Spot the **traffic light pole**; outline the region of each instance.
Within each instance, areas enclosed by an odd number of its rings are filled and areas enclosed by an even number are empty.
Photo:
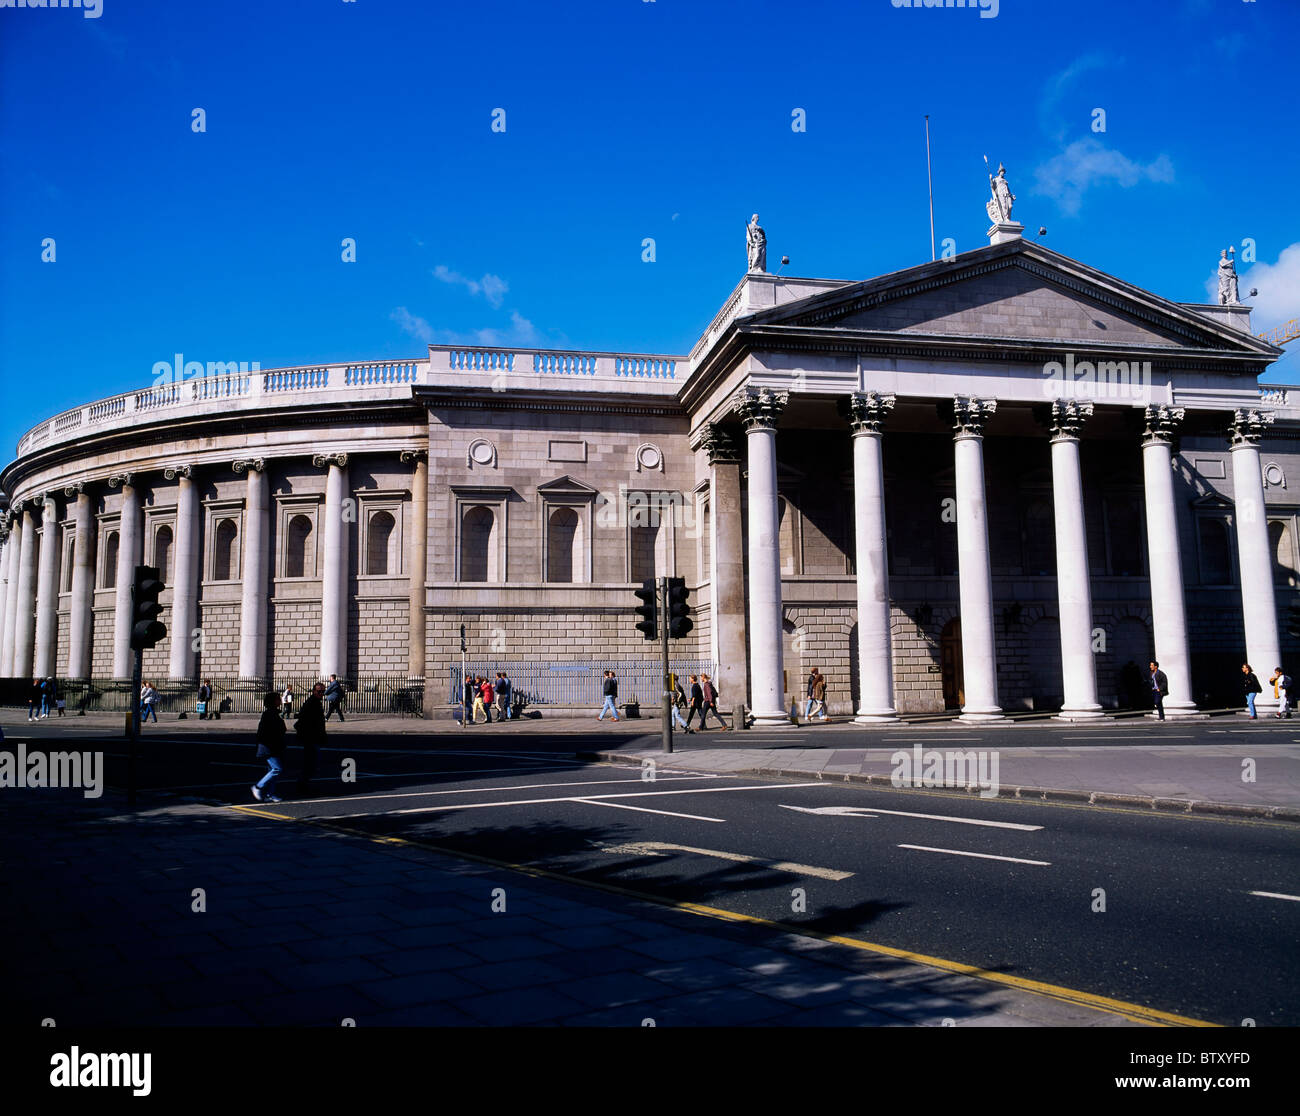
[[[659,586],[661,603],[659,628],[661,635],[663,688],[662,711],[662,749],[664,753],[673,753],[673,730],[671,712],[671,706],[674,696],[669,687],[669,600],[668,579],[664,577],[659,579]]]
[[[128,760],[128,804],[134,806],[136,799],[136,775],[137,751],[140,732],[140,694],[142,686],[142,663],[143,653],[141,649],[136,649],[133,656],[133,668],[131,701],[130,742]]]

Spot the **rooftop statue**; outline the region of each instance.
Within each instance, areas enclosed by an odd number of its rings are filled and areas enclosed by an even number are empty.
[[[753,272],[766,272],[766,236],[759,223],[759,214],[753,214],[747,228],[748,271]]]
[[[1011,221],[1012,206],[1016,198],[1011,192],[1005,176],[1006,170],[1004,165],[1000,164],[996,176],[989,174],[989,179],[992,197],[985,205],[990,219],[995,224],[1005,224]]]
[[[1239,305],[1238,279],[1235,269],[1235,262],[1233,256],[1235,252],[1235,247],[1231,247],[1221,252],[1221,259],[1218,265],[1218,285],[1219,304],[1224,305]]]

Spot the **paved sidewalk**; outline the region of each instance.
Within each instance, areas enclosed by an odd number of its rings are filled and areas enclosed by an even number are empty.
[[[5,1023],[29,1027],[50,1018],[59,1026],[281,1024],[339,1026],[347,1018],[359,1025],[654,1025],[1124,1026],[1136,1021],[1123,1015],[765,925],[738,923],[440,854],[408,844],[387,843],[272,817],[249,809],[154,801],[132,814],[112,792],[96,802],[62,790],[8,790],[0,818],[3,865]],[[507,908],[494,914],[494,896]]]

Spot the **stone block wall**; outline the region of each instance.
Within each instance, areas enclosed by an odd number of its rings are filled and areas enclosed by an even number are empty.
[[[350,606],[349,628],[355,649],[349,659],[355,673],[405,673],[408,665],[408,627],[409,599],[388,596],[375,599],[352,599]]]
[[[215,603],[201,602],[199,608],[199,624],[203,631],[203,652],[199,657],[199,670],[201,675],[216,677],[237,677],[239,665],[240,607],[237,603]]]
[[[273,599],[269,604],[269,628],[272,634],[268,654],[275,676],[312,675],[320,669],[320,638],[321,606],[318,601],[282,601]]]

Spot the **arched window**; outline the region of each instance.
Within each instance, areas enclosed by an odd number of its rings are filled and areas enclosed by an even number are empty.
[[[287,529],[285,568],[285,576],[289,578],[301,578],[313,575],[315,571],[314,550],[312,546],[312,522],[309,516],[298,514],[290,519]]]
[[[116,587],[116,571],[119,547],[119,533],[111,530],[105,537],[102,588],[111,589]]]
[[[631,526],[630,531],[630,580],[637,582],[666,573],[666,563],[662,559],[662,542],[664,531],[662,523],[652,526]]]
[[[168,525],[160,525],[155,534],[154,545],[154,565],[161,571],[161,579],[165,585],[172,585],[172,565],[173,535],[172,528]]]
[[[366,574],[371,575],[386,575],[394,571],[397,564],[391,551],[395,538],[395,519],[389,512],[381,511],[374,514],[369,521]]]
[[[1199,520],[1198,529],[1199,533],[1202,583],[1213,585],[1223,585],[1232,583],[1231,562],[1231,550],[1227,522],[1221,519],[1205,517]]]
[[[238,556],[237,551],[238,529],[233,519],[224,519],[218,522],[215,534],[214,551],[214,581],[228,581],[237,577],[238,565]]]
[[[577,511],[566,506],[552,510],[548,521],[547,540],[547,581],[559,583],[571,583],[577,580],[577,571],[581,569],[581,522]]]
[[[1269,532],[1273,561],[1274,581],[1279,584],[1293,586],[1297,584],[1297,572],[1295,566],[1291,531],[1287,523],[1277,520],[1269,521]]]
[[[496,517],[492,509],[484,506],[474,506],[465,510],[461,529],[460,580],[470,582],[494,582],[498,580],[496,557]]]

